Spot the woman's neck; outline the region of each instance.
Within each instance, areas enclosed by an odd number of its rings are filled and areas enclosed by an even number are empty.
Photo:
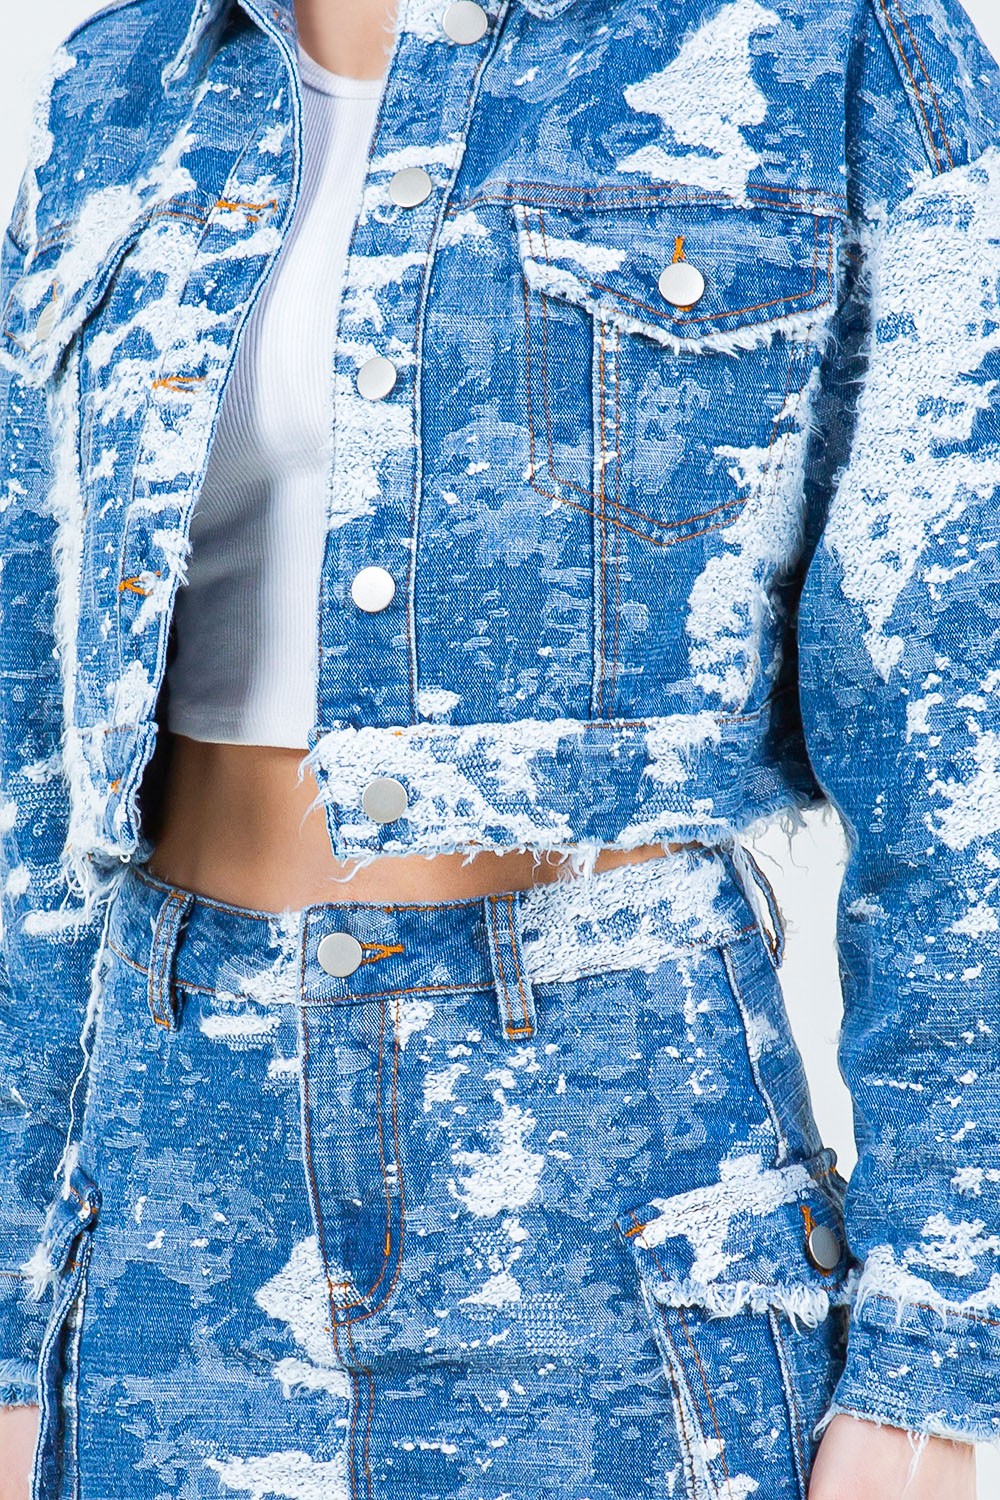
[[[383,75],[392,48],[396,0],[294,0],[300,41],[304,51],[330,72],[354,79],[376,79]]]

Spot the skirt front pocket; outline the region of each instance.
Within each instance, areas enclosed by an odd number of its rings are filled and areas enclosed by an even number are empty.
[[[765,1168],[757,1158],[724,1163],[717,1183],[647,1203],[618,1220],[617,1228],[632,1256],[672,1399],[685,1472],[686,1500],[743,1500],[752,1493],[805,1500],[815,1447],[812,1431],[828,1404],[843,1363],[847,1305],[855,1276],[835,1187],[824,1189],[819,1178],[832,1175],[836,1155],[827,1147],[809,1161]]]

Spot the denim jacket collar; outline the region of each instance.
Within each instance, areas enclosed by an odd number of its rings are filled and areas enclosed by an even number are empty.
[[[190,24],[181,46],[163,74],[164,83],[168,84],[185,76],[195,55],[215,25],[229,9],[234,0],[193,0]],[[293,0],[238,0],[243,9],[269,31],[276,30],[292,42],[298,36]],[[540,18],[552,18],[558,16],[573,4],[575,0],[517,0],[530,12]]]

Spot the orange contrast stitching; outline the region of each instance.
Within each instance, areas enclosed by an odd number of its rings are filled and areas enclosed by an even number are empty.
[[[581,278],[600,291],[604,291],[637,307],[650,314],[660,322],[684,326],[737,317],[746,313],[767,311],[771,308],[811,297],[819,285],[820,244],[819,231],[820,218],[816,216],[813,221],[814,227],[814,246],[811,284],[807,289],[799,293],[761,303],[746,305],[690,318],[676,318],[660,309],[605,283],[589,278]],[[833,240],[833,221],[828,219],[828,239]]]
[[[152,390],[165,389],[182,393],[187,391],[192,387],[204,381],[207,377],[189,375],[174,374],[158,377],[152,381]]]
[[[362,963],[368,964],[377,962],[388,957],[404,953],[404,946],[400,944],[388,945],[377,943],[360,943],[363,950],[374,950],[369,956],[362,959]]]
[[[600,520],[606,503],[611,504],[616,511],[633,516],[663,531],[675,531],[694,522],[718,515],[723,518],[714,524],[681,536],[652,537],[614,516],[611,523],[651,545],[665,547],[692,540],[729,523],[728,512],[741,510],[747,501],[740,498],[723,502],[705,513],[696,513],[688,517],[666,521],[650,516],[636,508],[623,505],[617,498],[608,503],[601,494],[601,511],[597,511],[564,495],[544,488],[536,479],[537,463],[533,415],[535,407],[530,395],[533,387],[531,356],[531,320],[529,292],[525,282],[522,286],[526,325],[525,363],[528,398],[530,485],[545,498],[558,501]],[[540,293],[543,315],[542,350],[543,379],[542,394],[547,434],[549,472],[558,484],[595,499],[594,493],[573,481],[563,479],[556,473],[551,414],[548,398],[548,297]],[[818,281],[819,223],[814,220],[813,289]],[[833,237],[832,221],[830,221],[827,242],[827,275],[832,278]],[[545,259],[549,259],[543,219],[539,212],[539,224]],[[771,447],[776,441],[780,410],[772,426]],[[790,387],[790,375],[795,356],[793,349],[784,396],[786,400]],[[524,223],[530,250],[534,254],[530,224]],[[601,283],[591,281],[590,285],[609,290]],[[732,316],[736,312],[712,315],[716,317]],[[616,371],[616,403],[619,384]],[[797,295],[803,298],[811,293],[806,292]],[[646,306],[633,299],[627,298],[640,306]],[[603,409],[600,428],[603,434]],[[620,454],[620,432],[617,438]],[[603,485],[603,465],[600,477]],[[818,306],[826,305],[828,298]]]
[[[278,205],[276,198],[258,203],[224,199],[217,199],[213,208],[245,213],[254,223],[263,213],[275,211]]]
[[[152,591],[148,588],[141,585],[141,578],[145,575],[137,575],[131,578],[123,579],[118,586],[118,593],[129,591],[137,594],[146,598]],[[157,578],[162,576],[159,569],[151,575]]]
[[[398,998],[395,1004],[394,1049],[392,1093],[392,1119],[394,1148],[396,1163],[400,1210],[399,1239],[392,1278],[381,1299],[376,1305],[347,1320],[348,1329],[352,1323],[365,1321],[383,1308],[392,1295],[401,1273],[405,1235],[406,1207],[405,1187],[398,1124],[398,1086],[401,1016]],[[351,1306],[363,1305],[358,1303]]]
[[[944,170],[944,164],[937,146],[933,127],[925,106],[920,85],[917,80],[905,51],[899,34],[889,13],[887,0],[879,0],[886,23],[895,41],[899,57],[912,86],[914,95],[926,128],[928,140],[939,172]],[[941,129],[949,164],[954,165],[950,147],[944,127],[936,95],[907,19],[898,0],[893,0],[913,43],[919,66],[926,80]]]

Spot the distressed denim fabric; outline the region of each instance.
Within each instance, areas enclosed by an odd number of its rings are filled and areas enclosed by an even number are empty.
[[[44,1500],[228,1496],[495,1500],[512,1495],[614,1500],[632,1494],[804,1496],[815,1426],[841,1372],[852,1267],[843,1238],[843,1180],[819,1138],[772,963],[751,911],[718,853],[694,853],[516,893],[430,905],[319,905],[273,917],[195,897],[131,869],[113,902],[78,1150],[48,1236],[57,1303],[42,1359],[44,1415],[34,1486]],[[317,940],[344,931],[361,941],[365,959],[350,978],[332,979],[316,961]],[[820,1271],[805,1254],[806,1234],[820,1224],[837,1236],[840,1260]]]
[[[466,850],[570,850],[583,873],[599,847],[688,839],[734,852],[750,824],[829,798],[843,815],[852,847],[837,928],[846,1000],[838,1060],[854,1099],[859,1159],[844,1202],[849,1243],[864,1271],[855,1289],[845,1365],[827,1409],[970,1439],[1000,1435],[1000,1107],[998,1091],[1000,873],[1000,629],[997,381],[1000,376],[1000,77],[954,0],[488,0],[482,37],[456,45],[439,0],[403,0],[348,264],[335,358],[327,553],[317,602],[319,691],[308,753],[336,857]],[[247,314],[279,251],[297,202],[300,94],[290,0],[124,0],[81,27],[58,53],[40,98],[29,162],[4,244],[0,328],[0,751],[5,967],[0,1055],[9,1191],[4,1201],[0,1396],[23,1401],[34,1392],[42,1318],[24,1283],[85,1094],[107,921],[126,867],[148,854],[174,602],[222,391]],[[368,615],[352,604],[351,578],[374,563],[398,583],[391,607]],[[380,825],[363,812],[363,788],[381,774],[403,783],[406,813]],[[363,399],[355,376],[375,356],[393,361],[397,379],[383,401]],[[427,171],[430,193],[413,209],[394,202],[394,173],[415,165]],[[704,294],[685,307],[669,299],[673,278],[699,272]],[[732,1167],[722,1156],[701,1186],[710,1190]]]

